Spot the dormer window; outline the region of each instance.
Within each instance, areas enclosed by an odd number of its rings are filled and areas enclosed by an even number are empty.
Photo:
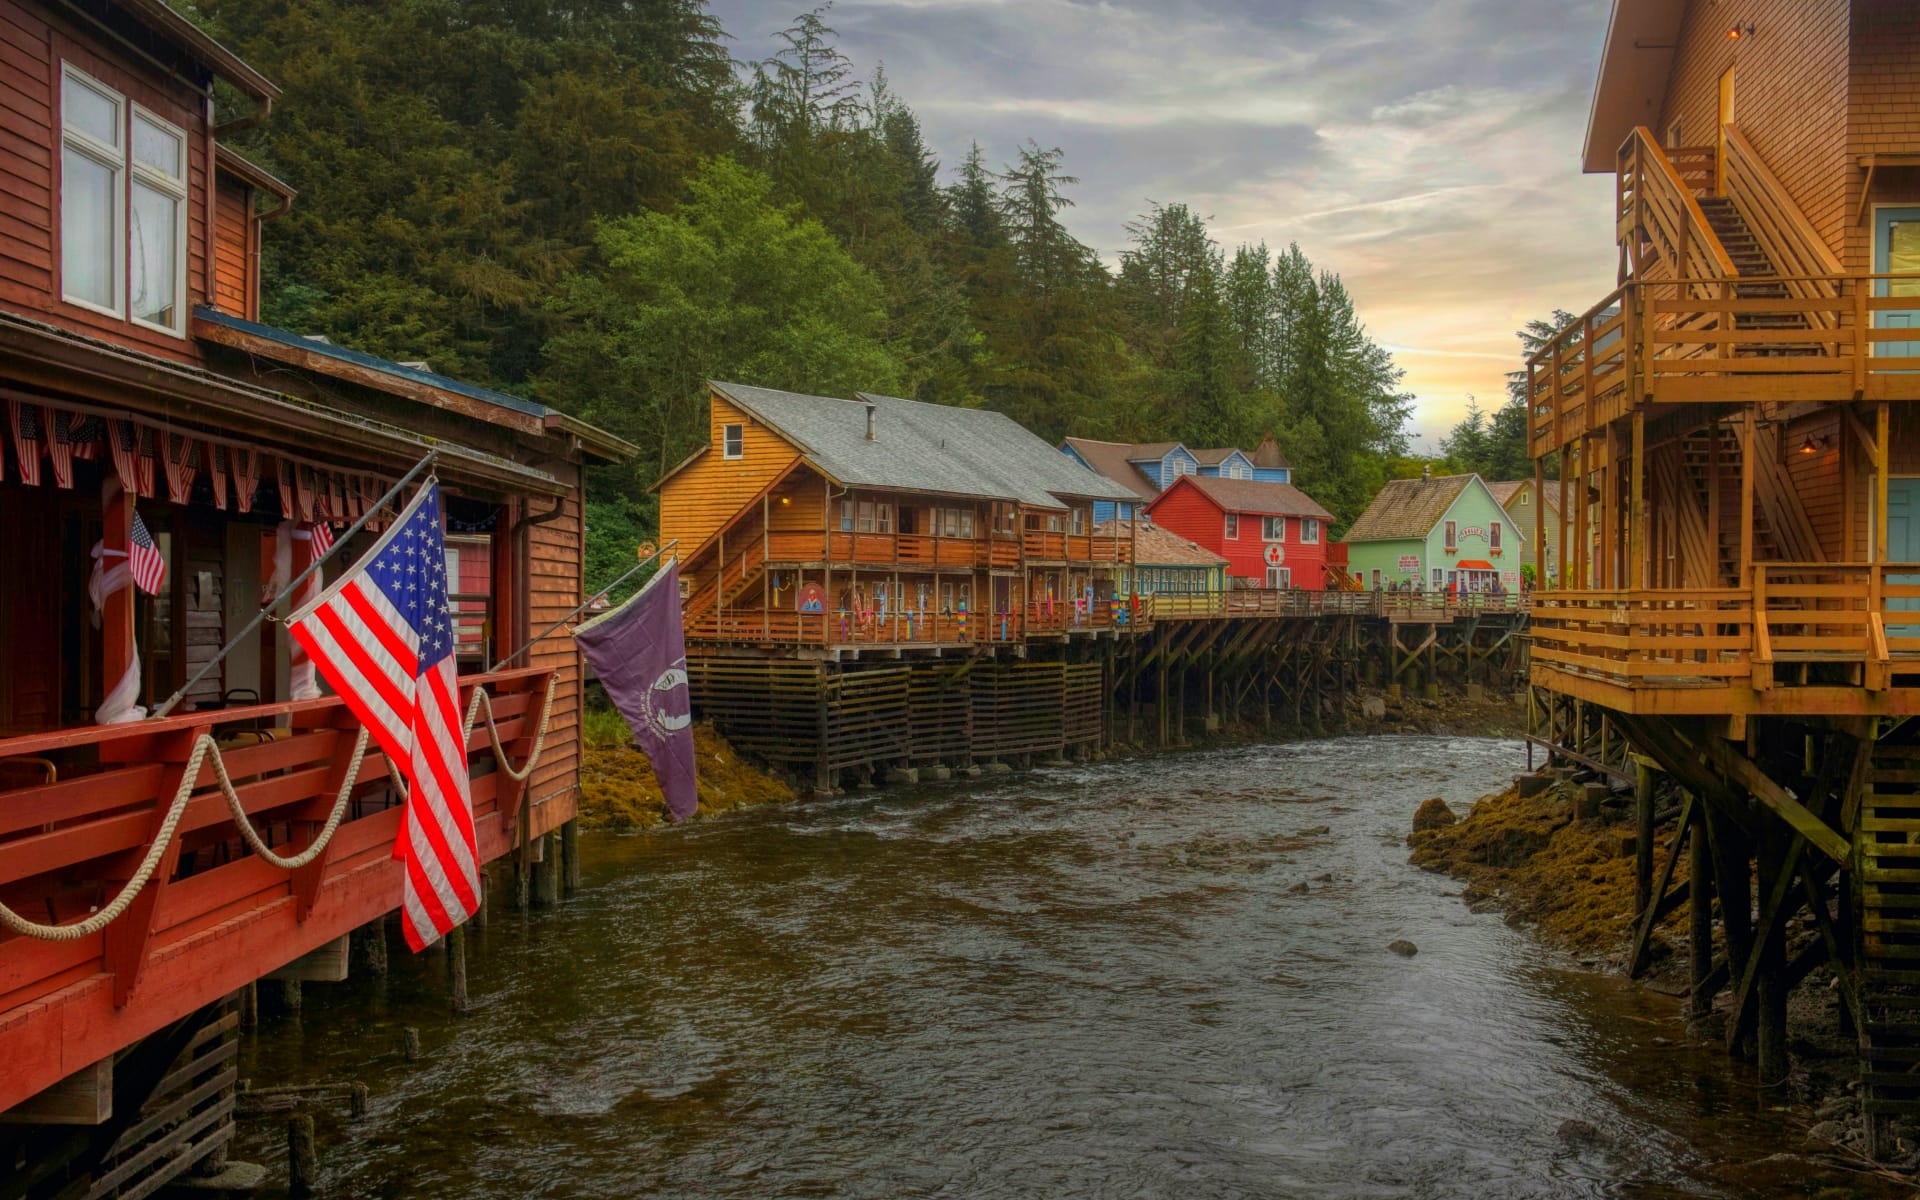
[[[68,302],[184,337],[187,210],[187,140],[184,132],[68,64],[63,64],[61,87],[61,167],[60,171],[61,291]]]
[[[723,457],[728,460],[742,459],[744,455],[744,426],[740,424],[725,424],[723,428]]]

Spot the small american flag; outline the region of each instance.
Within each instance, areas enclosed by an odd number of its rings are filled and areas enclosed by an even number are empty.
[[[133,513],[128,560],[134,582],[141,590],[151,595],[158,595],[166,575],[166,563],[147,527],[137,511]]]
[[[43,431],[40,406],[16,400],[9,400],[9,413],[12,438],[24,483],[37,486],[41,480],[41,466]]]
[[[97,457],[100,442],[104,440],[106,427],[102,418],[91,414],[73,414],[71,425],[72,454],[75,459],[90,461]]]
[[[140,484],[142,477],[139,461],[139,449],[140,437],[139,428],[133,421],[116,419],[108,425],[108,440],[115,469],[124,490],[131,495],[143,495]]]
[[[63,410],[53,409],[42,409],[46,427],[46,445],[56,484],[63,489],[71,489],[74,483],[73,462],[74,455],[71,437],[70,414]]]
[[[407,788],[406,807],[394,854],[407,870],[402,909],[405,937],[416,953],[468,918],[479,903],[478,862],[455,662],[451,608],[447,596],[444,531],[436,482],[424,485],[363,561],[290,618],[289,630],[352,712],[369,728]]]
[[[318,561],[328,553],[334,543],[334,535],[331,523],[327,521],[316,521],[310,526],[311,546],[311,561]]]

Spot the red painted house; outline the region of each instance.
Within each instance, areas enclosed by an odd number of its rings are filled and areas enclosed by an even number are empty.
[[[1216,477],[1182,476],[1146,508],[1153,522],[1228,559],[1228,577],[1245,587],[1322,589],[1325,585],[1329,527],[1333,515],[1301,490],[1290,484]]]

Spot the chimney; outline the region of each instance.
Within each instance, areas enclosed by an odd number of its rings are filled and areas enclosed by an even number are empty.
[[[1427,463],[1423,465],[1421,477],[1423,481],[1432,479],[1431,463]],[[869,437],[871,437],[871,420],[869,426]]]
[[[866,420],[865,439],[870,442],[875,440],[875,419],[877,406],[870,401],[865,403],[865,416]]]

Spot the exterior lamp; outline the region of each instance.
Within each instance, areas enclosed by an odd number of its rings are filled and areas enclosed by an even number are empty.
[[[1749,21],[1743,24],[1738,23],[1728,28],[1726,35],[1729,41],[1738,41],[1743,39],[1750,39],[1755,34],[1755,26],[1753,22]]]
[[[1818,437],[1808,436],[1800,448],[1800,452],[1804,455],[1811,455],[1816,454],[1825,448],[1826,437]]]

